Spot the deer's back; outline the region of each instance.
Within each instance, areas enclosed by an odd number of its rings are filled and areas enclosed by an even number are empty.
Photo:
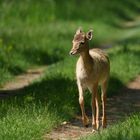
[[[105,77],[109,76],[110,68],[110,63],[108,55],[103,51],[100,49],[91,49],[89,52],[89,53],[93,60],[93,65],[95,73],[95,74],[100,75],[101,75],[101,78],[107,78]]]

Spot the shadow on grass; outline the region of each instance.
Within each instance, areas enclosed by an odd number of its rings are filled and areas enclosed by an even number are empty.
[[[108,89],[107,96],[110,97],[117,94],[119,90],[123,87],[124,87],[124,85],[118,78],[111,76],[108,84]]]
[[[63,52],[64,51],[60,49],[59,52],[58,52],[54,54],[50,54],[46,52],[41,50],[42,49],[30,49],[32,50],[28,49],[30,50],[25,50],[22,52],[17,53],[19,54],[15,53],[14,53],[7,57],[3,58],[3,61],[1,61],[2,68],[6,69],[9,72],[13,75],[17,75],[25,72],[28,67],[34,65],[32,66],[37,65],[49,65],[55,63],[64,59],[65,58],[61,55],[60,54],[59,56],[60,50],[62,54]],[[20,58],[18,58],[18,56],[20,53]]]
[[[32,106],[34,105],[37,106],[40,104],[44,105],[45,106],[49,106],[49,110],[52,111],[54,110],[60,113],[59,115],[62,116],[69,116],[70,113],[74,111],[75,112],[79,112],[80,108],[79,109],[78,96],[78,92],[76,82],[75,80],[70,80],[70,79],[58,74],[58,75],[51,76],[47,77],[43,80],[39,82],[35,82],[35,83],[29,86],[22,89],[18,89],[13,91],[0,91],[0,96],[1,100],[0,103],[1,105],[4,101],[9,107],[10,105],[15,106],[21,108],[27,108],[25,107],[29,105]],[[110,78],[108,93],[110,93],[108,95],[109,97],[113,95],[121,88],[123,87],[123,85],[117,78],[113,77]],[[86,108],[88,108],[90,107],[91,99],[91,94],[86,94],[85,101]],[[3,107],[4,112],[1,109],[2,116],[4,115],[3,113],[6,113],[6,108],[4,109]]]
[[[3,117],[6,112],[6,106],[14,106],[20,108],[26,108],[26,106],[30,106],[31,109],[33,105],[37,107],[41,105],[40,104],[44,106],[48,106],[49,111],[51,112],[53,111],[58,113],[61,117],[65,116],[66,117],[74,113],[71,112],[74,112],[76,107],[78,106],[78,100],[77,96],[78,94],[76,85],[75,81],[71,80],[60,75],[56,75],[54,76],[48,77],[40,82],[37,82],[27,87],[13,91],[0,91],[0,95],[1,99],[0,103],[2,107],[3,101],[6,105],[0,109],[2,110],[0,112]]]
[[[138,44],[139,46],[140,42],[139,36],[136,37],[136,36],[133,37],[124,39],[117,42],[117,44],[120,44],[124,46],[125,47],[127,47],[127,44],[131,44],[133,47],[133,44]]]
[[[61,118],[66,119],[70,119],[72,118],[74,114],[79,114],[77,115],[81,116],[81,113],[78,101],[78,92],[76,82],[75,80],[72,80],[59,74],[55,74],[57,75],[47,77],[41,81],[33,83],[33,84],[25,88],[13,91],[5,91],[5,93],[1,91],[0,92],[0,118],[2,118],[6,116],[8,111],[8,109],[13,108],[17,109],[18,108],[19,110],[26,109],[26,112],[32,113],[32,110],[34,110],[34,107],[37,108],[43,107],[47,106],[49,112],[57,113],[57,115]],[[117,77],[113,77],[111,76],[110,78],[108,90],[108,95],[107,108],[108,119],[109,123],[115,122],[121,119],[135,111],[139,111],[138,107],[134,109],[132,106],[128,110],[127,102],[129,106],[136,100],[132,100],[129,103],[125,94],[129,92],[133,96],[134,93],[136,93],[135,95],[140,97],[139,92],[140,90],[134,89],[128,89]],[[86,94],[85,101],[85,108],[88,115],[90,117],[92,116],[91,109],[91,93],[90,95],[89,92]],[[81,120],[75,120],[75,118],[73,123],[71,124],[81,127]],[[118,94],[120,94],[120,98],[117,98]],[[122,103],[126,104],[123,107]],[[138,99],[136,103],[140,102],[139,101]],[[135,107],[138,104],[134,104]],[[35,110],[38,112],[38,109]],[[132,97],[128,98],[132,99]],[[126,97],[126,99],[123,98]]]
[[[63,56],[58,54],[63,54],[64,50],[63,52],[63,49],[56,50],[58,51],[52,54],[47,53],[49,52],[43,50],[38,47],[39,48],[31,48],[31,49],[29,48],[23,51],[23,55],[28,62],[37,64],[42,65],[47,65],[58,62],[59,61],[63,59]]]
[[[15,75],[25,72],[26,69],[30,66],[30,67],[36,65],[49,65],[57,62],[64,59],[65,50],[62,48],[57,49],[52,47],[51,49],[47,49],[48,45],[46,48],[44,46],[34,45],[32,41],[28,44],[24,45],[24,42],[20,42],[21,44],[17,43],[19,42],[15,40],[16,43],[11,43],[11,44],[8,42],[12,42],[13,38],[6,34],[2,34],[2,44],[0,47],[0,53],[1,51],[0,60],[1,60],[0,67],[1,67],[9,72],[10,74]],[[15,36],[20,36],[20,35],[12,35]],[[21,36],[22,39],[23,37]],[[25,39],[26,41],[26,38]]]
[[[86,0],[88,1],[71,1],[71,3],[62,0],[60,1],[64,4],[62,5],[58,3],[60,2],[55,1],[56,5],[56,10],[57,10],[56,17],[57,17],[62,20],[70,20],[68,19],[76,20],[91,21],[91,19],[100,19],[101,16],[103,18],[101,19],[109,20],[111,19],[113,23],[112,17],[113,19],[115,16],[117,20],[117,18],[125,20],[132,20],[131,14],[129,13],[138,13],[140,9],[137,3],[139,2],[137,0],[133,1],[126,1],[126,0],[118,2],[119,1],[114,1],[110,2],[109,0],[103,1],[100,3],[96,1]],[[87,14],[86,7],[88,7],[88,13],[93,13],[91,14]],[[62,9],[58,11],[57,9],[58,9]],[[98,8],[97,10],[95,9]]]

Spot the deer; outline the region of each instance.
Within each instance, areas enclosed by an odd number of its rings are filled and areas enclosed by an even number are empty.
[[[99,98],[100,100],[98,93],[98,86],[101,86],[101,91],[102,111],[102,127],[106,129],[107,124],[106,113],[106,107],[107,89],[110,72],[110,62],[109,57],[106,52],[98,48],[95,48],[89,49],[89,42],[92,38],[93,34],[93,30],[89,30],[87,33],[83,32],[81,28],[78,28],[74,36],[72,43],[72,48],[69,53],[71,54],[69,55],[75,55],[79,54],[80,55],[78,61],[77,59],[76,68],[76,75],[77,83],[79,94],[79,102],[81,110],[82,116],[82,121],[84,126],[88,128],[89,122],[90,124],[89,119],[86,114],[85,112],[84,101],[84,92],[87,88],[91,93],[91,97],[92,115],[92,132],[96,132],[98,131],[100,126],[99,119]]]

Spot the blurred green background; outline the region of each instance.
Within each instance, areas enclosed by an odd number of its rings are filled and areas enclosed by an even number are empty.
[[[107,51],[109,54],[111,62],[111,76],[108,91],[108,96],[112,96],[117,93],[118,90],[140,73],[140,38],[140,0],[68,0],[70,1],[62,0],[0,0],[0,85],[2,86],[8,81],[12,80],[17,75],[25,72],[29,68],[34,68],[46,65],[48,66],[42,79],[19,91],[20,95],[18,96],[0,100],[0,139],[23,139],[21,140],[42,139],[43,135],[51,130],[65,120],[68,120],[80,111],[78,103],[78,94],[75,77],[75,64],[78,57],[70,57],[69,52],[72,46],[72,41],[74,33],[79,26],[83,28],[84,31],[88,31],[89,29],[93,29],[93,39],[90,43],[91,48],[92,47],[110,48]],[[86,98],[86,104],[87,108],[90,107],[90,95],[88,94]],[[132,133],[132,136],[140,138],[138,133]],[[132,122],[136,120],[138,119],[132,119]]]
[[[0,2],[0,63],[1,83],[7,80],[13,75],[18,74],[24,71],[28,67],[39,65],[45,65],[51,64],[68,57],[68,53],[71,47],[71,42],[76,29],[80,26],[86,31],[92,28],[94,31],[94,40],[91,44],[97,47],[102,46],[111,46],[115,43],[139,43],[139,37],[138,39],[139,31],[138,24],[136,23],[131,27],[126,22],[130,22],[134,20],[139,17],[140,5],[138,0],[131,1],[129,0],[115,0],[111,1],[107,0],[101,0],[100,2],[97,0],[88,0],[84,1],[74,0],[67,1],[61,0],[40,0],[42,1],[34,0],[26,0],[22,1],[16,0],[4,0]]]

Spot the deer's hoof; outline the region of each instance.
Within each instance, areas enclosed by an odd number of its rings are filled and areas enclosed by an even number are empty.
[[[86,127],[86,129],[89,125],[89,120],[87,116],[86,116],[83,118],[82,119],[84,127]]]
[[[98,131],[96,129],[92,129],[92,133],[97,133]]]
[[[86,124],[85,127],[88,128],[89,126],[89,124]]]

